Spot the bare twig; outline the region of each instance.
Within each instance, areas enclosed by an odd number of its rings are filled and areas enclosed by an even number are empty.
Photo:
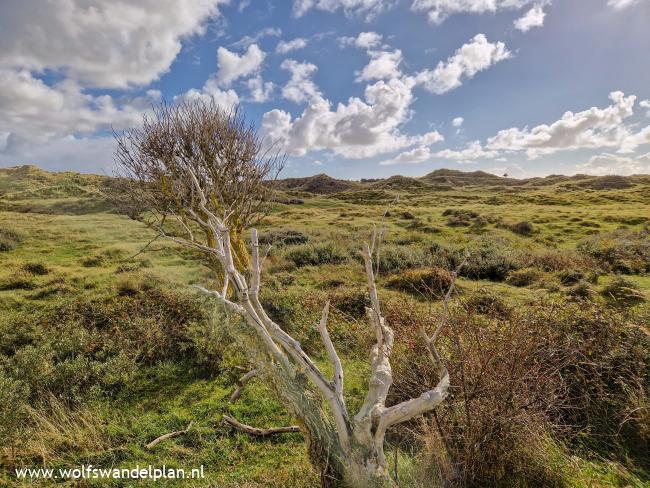
[[[145,445],[145,449],[149,450],[156,446],[159,443],[168,439],[174,438],[187,433],[193,425],[193,421],[190,421],[187,427],[183,430],[171,432],[163,435],[155,439],[149,443]]]
[[[258,376],[259,372],[257,369],[253,369],[245,374],[239,378],[237,388],[233,392],[229,398],[229,402],[234,402],[240,397],[243,390],[249,381]]]
[[[291,433],[300,432],[300,428],[297,426],[289,426],[269,428],[260,428],[254,427],[241,423],[232,417],[223,414],[222,418],[223,422],[242,432],[252,435],[262,437],[283,433]]]

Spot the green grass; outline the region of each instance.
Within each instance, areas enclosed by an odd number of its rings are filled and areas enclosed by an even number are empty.
[[[343,353],[351,410],[361,402],[366,386],[367,356],[373,333],[362,316],[355,315],[354,293],[363,293],[364,277],[357,255],[361,241],[368,239],[373,224],[385,230],[384,246],[405,246],[427,251],[434,245],[461,250],[482,239],[501,239],[516,253],[572,252],[583,238],[621,228],[642,231],[650,214],[650,180],[640,178],[631,188],[608,190],[583,189],[566,180],[521,186],[467,186],[438,190],[422,183],[394,182],[380,190],[369,188],[322,196],[300,193],[303,204],[276,204],[259,227],[261,233],[281,229],[292,229],[309,236],[309,247],[333,244],[346,258],[296,267],[291,258],[296,246],[273,245],[265,275],[279,310],[297,322],[290,326],[326,371],[329,367],[314,327],[324,300],[333,299],[332,335]],[[44,428],[48,421],[63,423],[50,409],[35,405],[40,429],[18,453],[18,465],[68,467],[83,464],[119,467],[150,464],[189,468],[203,465],[207,476],[204,485],[231,487],[317,487],[318,479],[310,467],[301,434],[286,434],[270,439],[253,439],[220,423],[225,412],[255,426],[285,425],[293,421],[263,385],[253,381],[235,405],[227,403],[237,374],[231,366],[242,359],[237,352],[226,348],[220,373],[205,376],[181,362],[166,362],[143,366],[125,391],[87,396],[80,404],[62,406],[68,429]],[[78,298],[118,300],[120,282],[127,276],[145,274],[168,289],[189,289],[190,283],[212,284],[214,275],[194,254],[165,241],[156,241],[139,253],[154,235],[144,224],[113,213],[100,194],[106,178],[65,173],[51,174],[32,167],[15,170],[0,170],[0,227],[22,236],[13,249],[0,252],[0,323],[8,324]],[[619,463],[557,450],[558,469],[567,474],[571,486],[648,486],[648,474],[639,469],[635,472]],[[528,286],[516,287],[501,281],[458,279],[462,298],[485,289],[507,301],[510,306],[521,307],[540,299],[559,300],[569,292],[553,271],[540,270],[540,278]],[[449,226],[445,209],[461,209],[479,214],[482,224],[463,227]],[[147,451],[142,446],[159,435],[184,428],[191,421],[195,422],[190,432]],[[417,460],[414,452],[399,452],[399,474],[406,487]],[[650,300],[650,275],[627,275]],[[520,235],[509,230],[509,225],[530,221],[533,229],[532,235]],[[382,298],[418,301],[410,295],[381,288]],[[4,468],[0,464],[0,483],[13,483],[5,452]],[[598,291],[614,277],[605,268],[593,288]],[[154,486],[196,486],[190,482],[178,481]],[[389,273],[379,272],[380,286]],[[637,307],[642,316],[648,302]]]

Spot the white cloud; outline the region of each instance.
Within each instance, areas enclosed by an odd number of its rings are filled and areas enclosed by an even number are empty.
[[[322,96],[319,90],[310,77],[317,71],[317,66],[311,63],[302,63],[292,59],[287,59],[282,62],[280,67],[285,70],[291,72],[291,77],[282,90],[282,96],[287,99],[295,103],[302,103]]]
[[[500,42],[493,43],[489,42],[484,34],[478,34],[470,41],[457,50],[455,54],[445,61],[440,61],[434,70],[425,70],[415,75],[414,79],[416,84],[422,84],[428,91],[438,94],[443,94],[462,85],[462,79],[471,79],[478,73],[503,60],[510,58],[511,54],[507,49],[504,43]]]
[[[230,46],[239,49],[248,48],[250,45],[258,43],[262,38],[267,37],[279,37],[282,35],[282,31],[280,28],[272,27],[268,27],[259,31],[252,35],[246,35],[236,42],[230,44]]]
[[[465,149],[459,150],[452,150],[448,149],[436,152],[432,155],[435,157],[465,162],[474,161],[478,159],[491,159],[496,157],[498,153],[495,151],[484,149],[479,141],[470,142]]]
[[[307,45],[307,40],[303,38],[297,38],[290,41],[280,41],[276,47],[276,52],[280,54],[286,54],[293,51],[305,48]]]
[[[425,146],[420,146],[418,147],[401,153],[391,160],[383,161],[378,164],[382,165],[411,164],[418,164],[427,161],[431,156],[431,152],[429,147]]]
[[[380,45],[382,41],[383,36],[382,35],[372,31],[367,32],[363,32],[359,33],[357,37],[342,37],[338,38],[339,43],[343,46],[352,46],[364,49],[369,49],[374,48]]]
[[[257,76],[246,81],[246,85],[249,89],[250,95],[249,101],[260,103],[268,101],[271,97],[275,87],[274,83],[270,82],[264,82],[261,76]]]
[[[578,172],[596,175],[609,175],[614,174],[621,175],[644,174],[650,173],[650,153],[634,157],[635,158],[605,153],[604,154],[593,156],[588,162],[577,167]]]
[[[316,9],[332,13],[338,10],[343,10],[346,15],[365,15],[367,20],[388,9],[394,4],[394,0],[293,0],[293,9],[295,17],[300,17],[312,9]]]
[[[51,68],[88,86],[99,87],[123,88],[134,85],[146,85],[168,70],[181,49],[183,39],[195,34],[204,33],[207,20],[217,16],[220,0],[143,0],[136,2],[113,0],[74,1],[2,0],[0,19],[0,67],[40,71]]]
[[[401,125],[408,120],[413,97],[410,85],[399,79],[394,79],[387,81],[382,80],[366,87],[364,100],[352,96],[346,104],[340,102],[334,109],[331,103],[320,96],[314,96],[301,115],[293,120],[289,113],[275,109],[263,115],[262,130],[271,142],[278,142],[288,153],[300,156],[310,151],[327,150],[344,157],[353,158],[366,158],[395,151],[417,145],[427,145],[443,139],[441,135],[435,131],[416,136],[407,136],[399,130]]]
[[[440,24],[448,17],[455,14],[464,13],[472,13],[477,14],[507,9],[517,9],[529,4],[533,0],[414,0],[411,6],[412,11],[426,13],[430,22],[434,24]]]
[[[496,136],[489,138],[487,146],[490,150],[507,151],[525,151],[529,158],[533,159],[541,155],[554,153],[561,150],[572,150],[584,148],[595,148],[614,147],[627,151],[633,150],[645,141],[649,134],[642,130],[636,134],[631,134],[623,124],[624,120],[632,115],[636,97],[632,95],[627,97],[621,92],[612,92],[609,97],[613,103],[609,106],[602,109],[594,107],[578,113],[566,112],[561,119],[549,125],[544,124],[528,129],[510,128],[498,132]]]
[[[13,166],[23,164],[36,164],[44,169],[52,171],[73,171],[111,175],[114,167],[113,156],[116,147],[114,138],[109,136],[97,137],[76,137],[68,134],[68,136],[52,139],[46,142],[22,147],[18,150],[0,151],[0,166]]]
[[[464,118],[462,117],[457,117],[452,120],[452,126],[457,128],[461,127],[464,122]]]
[[[608,0],[607,5],[614,9],[615,10],[622,10],[637,4],[641,2],[643,0]]]
[[[402,61],[402,53],[399,49],[392,52],[386,51],[368,51],[371,58],[369,62],[361,71],[357,73],[356,81],[368,81],[380,79],[389,79],[398,78],[402,75],[399,66]]]
[[[648,112],[646,114],[649,118],[650,116],[650,100],[644,100],[640,102],[640,107],[647,109],[648,109]]]
[[[251,44],[247,49],[245,53],[241,55],[234,53],[220,46],[217,52],[218,66],[219,68],[216,79],[220,85],[227,86],[239,78],[248,76],[258,72],[265,57],[265,53],[255,44]]]
[[[84,93],[75,81],[65,80],[51,86],[34,77],[27,70],[0,69],[0,133],[6,133],[5,150],[18,147],[25,147],[35,143],[41,143],[70,134],[89,134],[99,130],[107,130],[112,126],[119,130],[141,122],[141,113],[149,108],[152,102],[159,96],[159,92],[151,91],[144,97],[133,97],[118,101],[108,95],[93,96]]]
[[[537,27],[543,26],[546,14],[543,9],[542,5],[537,5],[532,8],[521,17],[515,20],[514,23],[515,28],[523,32],[526,32],[532,28]]]

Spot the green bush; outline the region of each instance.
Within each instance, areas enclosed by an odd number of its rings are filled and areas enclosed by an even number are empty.
[[[0,229],[0,252],[13,250],[22,240],[22,236],[18,233],[12,230],[6,229]]]
[[[49,274],[49,270],[44,264],[36,262],[28,263],[23,265],[22,269],[26,272],[31,274],[41,276]]]
[[[506,279],[506,283],[513,286],[520,287],[525,287],[531,285],[541,278],[542,275],[540,271],[534,268],[522,268],[524,269],[514,270],[509,272]]]
[[[348,254],[331,243],[325,243],[323,244],[305,244],[292,248],[285,253],[284,257],[293,262],[297,267],[308,266],[316,266],[324,264],[340,264],[344,262],[348,259]]]
[[[534,230],[534,225],[527,221],[523,221],[517,223],[508,225],[507,228],[514,233],[525,236],[529,236],[533,234]]]
[[[597,234],[584,239],[577,246],[578,250],[597,260],[614,271],[626,274],[641,274],[650,272],[650,233],[646,231],[634,231],[621,229],[613,232]]]
[[[301,232],[295,230],[285,229],[281,229],[272,231],[259,235],[259,243],[265,245],[293,245],[304,244],[308,242],[309,237]]]
[[[434,297],[439,297],[444,295],[451,285],[452,280],[451,273],[444,269],[436,267],[427,267],[429,268],[408,269],[388,277],[384,284],[385,287],[402,291],[413,294],[417,296]]]

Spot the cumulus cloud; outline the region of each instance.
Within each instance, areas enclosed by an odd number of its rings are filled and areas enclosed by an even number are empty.
[[[64,80],[52,86],[47,85],[41,80],[33,77],[29,71],[23,70],[0,69],[0,133],[5,133],[4,151],[20,147],[24,148],[34,143],[42,143],[71,134],[88,134],[113,127],[117,129],[122,129],[140,122],[142,112],[148,109],[152,101],[159,96],[159,92],[151,91],[145,96],[128,98],[118,101],[108,95],[93,96],[84,93],[78,83],[72,80]]]
[[[367,20],[371,19],[380,13],[388,9],[394,4],[394,0],[294,0],[293,5],[293,9],[295,17],[300,17],[312,9],[316,9],[332,13],[342,9],[346,15],[365,15]]]
[[[356,81],[368,81],[380,79],[386,79],[399,78],[402,74],[399,67],[402,61],[402,53],[399,49],[394,51],[368,51],[371,59],[367,65],[362,70],[357,72]]]
[[[632,135],[627,128],[623,125],[623,121],[632,115],[636,97],[632,95],[627,97],[621,92],[612,92],[609,97],[613,103],[609,107],[601,108],[594,107],[578,113],[566,112],[561,119],[549,125],[544,124],[528,129],[510,128],[498,132],[496,136],[489,138],[487,146],[490,150],[509,151],[525,151],[529,158],[533,159],[545,154],[550,154],[562,150],[572,150],[586,148],[596,148],[615,147],[625,151],[630,151],[643,144],[648,135],[644,130]]]
[[[305,48],[307,45],[307,40],[303,38],[297,38],[290,41],[280,41],[276,47],[276,52],[280,54],[286,54],[293,51]]]
[[[382,40],[383,36],[382,35],[372,31],[358,33],[358,37],[342,37],[338,38],[339,43],[343,46],[352,46],[364,49],[371,49],[381,45]]]
[[[137,2],[118,0],[94,0],[90,6],[88,2],[72,1],[45,2],[38,0],[3,0],[0,18],[0,67],[38,71],[52,69],[87,86],[115,88],[123,88],[135,85],[146,85],[168,70],[181,49],[183,38],[204,32],[207,21],[217,16],[220,0],[144,0]]]
[[[628,157],[614,154],[604,153],[604,154],[593,156],[588,162],[577,167],[579,172],[596,175],[607,175],[614,174],[621,175],[644,174],[650,173],[650,153],[634,157]]]
[[[318,88],[311,78],[313,74],[317,71],[317,66],[311,63],[301,62],[291,59],[286,59],[281,63],[281,68],[291,73],[291,78],[282,89],[282,96],[287,99],[295,103],[302,103],[322,96]]]
[[[648,112],[646,114],[649,118],[650,116],[650,100],[644,100],[640,102],[640,107],[647,109],[648,109]]]
[[[246,81],[246,85],[249,90],[250,95],[248,100],[253,102],[260,103],[268,101],[271,97],[275,87],[274,83],[270,82],[264,82],[260,75],[257,76]]]
[[[216,78],[217,82],[226,87],[239,78],[249,76],[258,72],[265,57],[265,53],[255,44],[251,44],[243,54],[239,55],[223,47],[219,47],[217,52],[218,66],[218,72]]]
[[[452,126],[457,128],[461,127],[464,122],[464,118],[462,117],[457,117],[452,120]]]
[[[418,147],[401,153],[394,158],[389,160],[383,161],[378,164],[382,165],[409,164],[418,164],[429,160],[431,156],[431,152],[429,146],[420,146]]]
[[[512,9],[517,9],[531,3],[532,0],[414,0],[410,8],[416,12],[426,13],[429,21],[434,24],[440,24],[448,17],[455,14],[464,13],[471,13],[478,14],[488,12],[495,12],[499,10]]]
[[[425,70],[415,75],[414,79],[416,84],[422,84],[426,90],[436,94],[442,94],[461,86],[464,79],[471,79],[479,72],[487,69],[497,63],[511,57],[510,53],[503,42],[490,43],[484,34],[478,34],[469,42],[460,47],[453,56],[444,61],[440,61],[434,70]]]
[[[288,112],[276,109],[266,113],[262,121],[262,130],[270,141],[278,143],[291,154],[301,156],[310,151],[327,150],[341,156],[352,158],[365,158],[396,151],[417,145],[428,145],[443,139],[437,131],[415,136],[407,136],[400,131],[400,127],[410,116],[409,108],[413,100],[411,86],[399,78],[386,81],[382,80],[366,87],[364,98],[351,97],[347,103],[340,103],[335,107],[327,100],[319,96],[313,97],[301,115],[294,119]]]
[[[641,2],[643,0],[608,0],[607,5],[614,9],[615,10],[622,10],[637,4]]]
[[[467,147],[461,150],[452,150],[448,149],[436,152],[432,155],[439,158],[454,160],[461,162],[467,162],[474,161],[478,159],[488,159],[495,158],[499,154],[495,151],[485,149],[479,141],[473,141],[467,145]]]
[[[532,8],[521,17],[515,20],[514,23],[515,28],[523,32],[526,32],[532,28],[537,27],[543,26],[546,14],[543,9],[542,5],[537,5]]]

